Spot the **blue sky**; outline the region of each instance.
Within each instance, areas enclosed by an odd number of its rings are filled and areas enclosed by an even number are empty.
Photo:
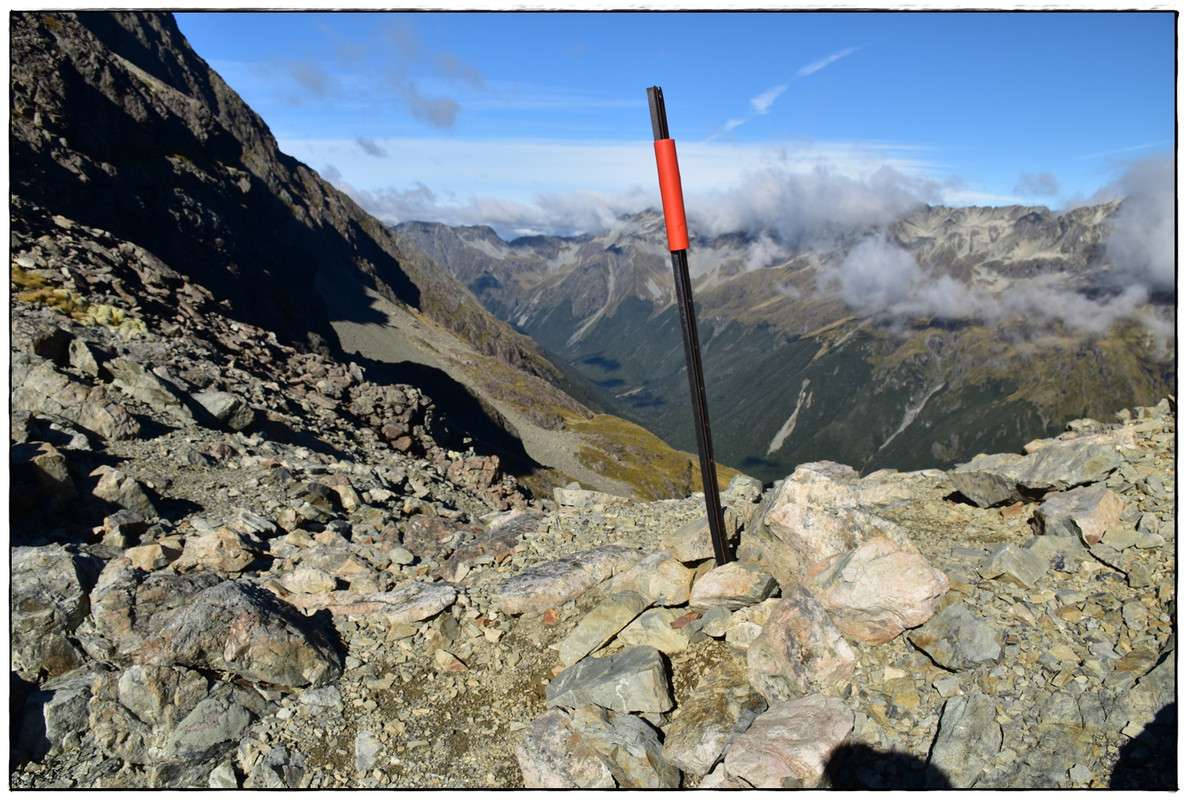
[[[604,225],[613,216],[658,204],[646,87],[662,86],[691,213],[738,225],[765,200],[822,204],[864,193],[861,204],[895,203],[905,197],[952,205],[1034,204],[1059,209],[1113,192],[1128,163],[1173,149],[1175,29],[1172,13],[721,12],[177,13],[178,25],[193,47],[270,126],[282,150],[308,164],[384,220],[434,219],[454,224],[490,224],[505,237],[536,232],[571,233]]]

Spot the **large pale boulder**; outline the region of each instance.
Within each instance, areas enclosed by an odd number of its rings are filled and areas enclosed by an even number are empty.
[[[843,634],[852,640],[879,643],[889,641],[907,629],[921,625],[934,615],[948,587],[948,576],[933,567],[925,556],[918,552],[905,552],[894,542],[883,537],[875,537],[849,552],[831,557],[810,570],[802,583],[829,612],[831,617]]]
[[[774,605],[760,635],[751,643],[747,656],[749,681],[772,704],[795,698],[811,692],[840,695],[851,681],[855,669],[856,655],[825,609],[807,589],[796,584]]]
[[[819,786],[829,759],[853,729],[854,715],[841,700],[819,694],[811,694],[801,698],[773,705],[756,719],[725,754],[726,775],[740,777],[756,788],[815,788]]]
[[[908,550],[911,546],[899,526],[862,508],[858,488],[858,474],[852,468],[831,462],[816,462],[802,465],[768,494],[756,513],[754,523],[743,531],[736,555],[738,560],[758,562],[769,570],[784,590],[799,582],[811,567],[825,559],[852,550],[868,538],[880,535],[892,539]]]

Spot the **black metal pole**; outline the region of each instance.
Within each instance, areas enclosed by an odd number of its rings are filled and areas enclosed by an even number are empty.
[[[726,535],[715,464],[697,327],[687,257],[687,233],[674,146],[670,139],[662,92],[659,87],[649,87],[648,95],[659,170],[662,196],[683,338],[692,406],[709,527],[717,564],[722,565],[731,560]]]

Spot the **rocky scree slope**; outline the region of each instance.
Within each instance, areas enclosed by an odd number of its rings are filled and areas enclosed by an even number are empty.
[[[1057,433],[1068,420],[1107,415],[1117,408],[1149,404],[1174,391],[1174,355],[1137,322],[1123,322],[1092,336],[1041,320],[1035,311],[976,318],[958,299],[977,296],[980,309],[1024,307],[1023,298],[1063,293],[1063,303],[1108,295],[1112,272],[1104,248],[1118,202],[1056,214],[1044,208],[921,208],[879,229],[836,232],[826,240],[781,242],[775,233],[694,236],[690,260],[718,460],[766,480],[778,479],[803,461],[833,458],[868,472],[883,467],[949,467],[980,452],[1016,449],[1031,438]],[[471,288],[489,308],[602,389],[607,408],[651,429],[676,447],[691,448],[686,391],[682,391],[681,338],[661,214],[649,211],[623,218],[606,233],[575,238],[533,236],[504,243],[491,229],[409,221],[395,227]],[[847,258],[870,246],[892,260],[912,259],[934,294],[952,294],[949,317],[941,310],[893,313],[877,304],[849,303],[834,284]],[[1174,310],[1167,298],[1155,296],[1144,311],[1169,322]]]
[[[524,450],[524,437],[578,427],[591,464],[614,459],[617,451],[665,465],[666,481],[620,467],[616,480],[600,488],[637,489],[642,497],[677,496],[694,486],[689,457],[585,407],[563,391],[566,381],[532,342],[489,314],[465,287],[301,163],[281,153],[265,124],[191,49],[168,14],[116,13],[17,13],[12,17],[12,180],[14,229],[37,230],[54,214],[151,254],[191,287],[199,287],[232,319],[273,332],[281,343],[317,351],[368,368],[373,379],[416,384],[433,395],[440,423],[437,433],[461,448],[471,445],[502,458],[504,466],[544,493],[568,481]],[[424,348],[407,350],[418,362],[391,356],[392,347],[365,358],[342,341],[337,326],[384,328],[389,320],[376,305],[383,302],[417,319],[440,340],[456,339],[451,360],[425,358]],[[68,272],[26,289],[46,292],[83,286],[66,264],[54,266]],[[496,407],[511,409],[519,421],[513,425]],[[168,297],[156,297],[157,306],[168,306]]]
[[[433,439],[433,403],[413,387],[371,383],[359,366],[282,345],[271,331],[230,320],[199,290],[175,285],[149,254],[59,217],[55,222],[96,292],[77,321],[46,304],[12,305],[12,787],[407,787],[813,785],[888,787],[957,786],[1171,786],[1174,683],[1174,414],[1169,404],[1119,413],[1113,425],[1083,419],[1057,439],[1034,441],[1022,453],[982,456],[954,470],[866,475],[832,462],[806,464],[770,489],[740,476],[723,495],[739,561],[714,569],[700,496],[646,503],[577,488],[557,489],[553,502],[529,501],[492,458],[442,449]],[[106,302],[104,260],[117,252],[179,301],[173,336],[162,335]],[[45,257],[48,239],[17,257]]]

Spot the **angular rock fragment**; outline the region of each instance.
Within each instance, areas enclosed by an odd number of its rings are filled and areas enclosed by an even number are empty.
[[[584,741],[575,728],[570,715],[563,708],[552,708],[533,721],[516,748],[516,755],[523,777],[525,787],[531,789],[584,789],[615,788],[614,776],[600,755],[589,743]]]
[[[706,776],[730,746],[768,706],[766,700],[749,685],[744,658],[730,658],[715,665],[701,677],[691,695],[675,712],[666,732],[663,754],[668,762],[693,775]]]
[[[1040,495],[1053,491],[1060,491],[1081,485],[1100,482],[1121,465],[1121,458],[1115,448],[1110,445],[1071,441],[1066,443],[1057,440],[1025,457],[1010,468],[1008,474],[1026,495]]]
[[[133,477],[113,467],[101,466],[89,473],[92,483],[91,493],[96,497],[135,513],[145,520],[153,520],[160,516],[155,504],[143,485]]]
[[[106,439],[117,440],[136,438],[140,433],[140,426],[120,401],[115,398],[102,386],[88,386],[56,370],[52,362],[14,353],[12,361],[12,383],[11,400],[13,409],[59,416]]]
[[[232,393],[223,391],[199,391],[190,396],[209,416],[210,426],[232,431],[243,431],[250,427],[255,420],[255,410],[240,397]]]
[[[1044,560],[1052,569],[1067,573],[1075,573],[1086,560],[1091,560],[1088,550],[1079,538],[1074,536],[1039,535],[1026,544],[1025,549]]]
[[[986,508],[1006,505],[1023,499],[1011,471],[1024,457],[1017,454],[1004,453],[1000,454],[982,454],[965,463],[957,465],[948,475],[955,489],[966,498],[981,508]]]
[[[617,713],[595,705],[581,705],[569,711],[557,708],[551,709],[534,722],[516,750],[527,788],[674,788],[679,786],[680,772],[663,759],[657,731],[637,716]]]
[[[808,590],[797,584],[775,604],[759,636],[751,643],[747,657],[748,672],[751,684],[773,705],[812,692],[839,694],[846,689],[854,673],[856,655],[826,611]]]
[[[778,591],[778,584],[772,574],[760,564],[743,561],[733,561],[713,569],[698,579],[692,588],[689,598],[689,607],[703,609],[712,606],[719,606],[731,611],[760,603]]]
[[[922,626],[909,633],[908,638],[914,646],[924,651],[931,659],[944,668],[955,671],[970,668],[984,662],[1000,660],[1002,652],[1001,635],[974,615],[964,603],[956,603],[943,609]]]
[[[629,591],[612,594],[588,612],[558,646],[558,651],[562,665],[570,666],[606,643],[637,617],[647,607],[644,600],[638,593]]]
[[[662,547],[677,560],[686,564],[699,562],[715,558],[715,553],[709,523],[707,517],[702,517],[687,524],[662,539]],[[739,530],[727,525],[726,536],[728,546],[732,549],[737,547],[739,539]]]
[[[352,619],[364,619],[381,620],[390,625],[417,622],[433,617],[453,604],[457,598],[457,586],[444,582],[434,583],[414,580],[405,583],[387,592],[366,592],[343,590],[328,593],[285,596],[287,601],[308,614],[321,609],[327,609],[332,615]]]
[[[39,761],[52,752],[60,752],[76,748],[89,731],[89,706],[92,684],[103,669],[94,665],[88,665],[46,682],[25,700],[16,747],[32,760]]]
[[[1099,543],[1110,527],[1117,524],[1125,511],[1124,501],[1110,489],[1099,486],[1077,487],[1067,491],[1049,494],[1035,511],[1035,517],[1041,525],[1044,534],[1051,535],[1078,536],[1087,547]]]
[[[170,384],[146,369],[142,364],[125,357],[117,357],[107,361],[104,366],[114,376],[111,384],[133,398],[184,423],[191,423],[194,415],[181,401]]]
[[[803,584],[829,612],[832,619],[844,635],[853,640],[882,643],[890,640],[905,630],[919,626],[932,617],[948,587],[947,576],[932,566],[925,556],[917,552],[903,552],[896,543],[883,537],[874,537],[848,553],[835,556],[815,566],[805,577]]]
[[[681,618],[683,610],[663,607],[650,609],[644,612],[618,633],[616,639],[627,646],[649,645],[668,655],[684,652],[690,644],[690,637],[686,626],[673,627],[673,623]]]
[[[631,568],[615,575],[607,590],[611,592],[634,591],[641,595],[650,605],[667,606],[681,606],[688,602],[694,572],[665,549],[645,556]]]
[[[945,779],[951,788],[965,789],[973,787],[991,760],[1001,748],[1003,737],[1001,726],[997,722],[994,698],[985,694],[951,697],[945,701],[936,738],[929,756],[929,766],[933,768],[934,780]]]
[[[1033,587],[1049,568],[1047,561],[1030,550],[1019,548],[1012,543],[1005,543],[997,548],[988,556],[984,565],[980,569],[980,574],[987,579],[1004,579],[1025,587]]]
[[[650,712],[663,713],[672,709],[674,704],[665,663],[659,651],[649,645],[625,649],[609,657],[584,659],[566,669],[550,682],[546,690],[546,707],[562,706],[570,708],[589,703],[622,712]]]
[[[758,716],[745,732],[740,735],[724,756],[727,775],[740,777],[756,788],[815,788],[819,786],[828,760],[853,728],[854,716],[841,700],[819,694],[810,694],[797,699],[775,704]]]
[[[202,571],[231,576],[237,575],[257,565],[267,552],[267,545],[257,537],[236,531],[225,525],[215,529],[204,531],[198,535],[186,538],[182,555],[174,562],[173,567],[178,572]]]

